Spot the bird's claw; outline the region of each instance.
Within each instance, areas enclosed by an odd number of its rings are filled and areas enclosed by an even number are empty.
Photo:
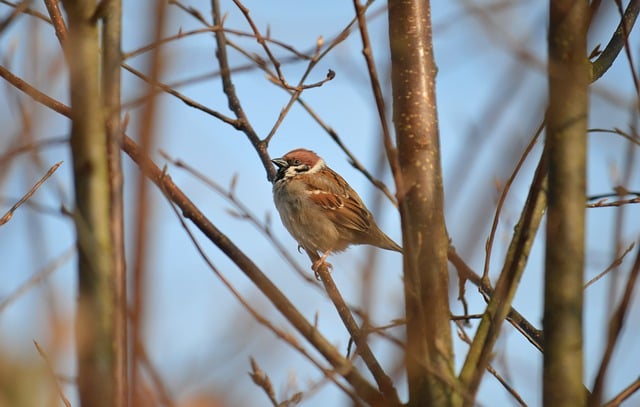
[[[326,262],[324,258],[321,258],[313,262],[312,267],[312,271],[313,269],[315,277],[318,281],[322,280],[320,279],[320,275],[319,273],[322,268],[326,268],[326,271],[330,272],[334,269],[331,263]]]

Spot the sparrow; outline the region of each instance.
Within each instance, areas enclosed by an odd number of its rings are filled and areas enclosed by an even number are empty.
[[[384,233],[376,224],[371,213],[351,186],[337,173],[327,166],[324,160],[311,150],[299,148],[289,152],[282,157],[271,160],[278,168],[273,185],[274,202],[283,224],[292,236],[305,251],[313,262],[312,270],[317,273],[320,266],[325,265],[330,268],[330,264],[325,261],[329,254],[343,251],[352,245],[369,244],[383,249],[402,252],[402,248]]]

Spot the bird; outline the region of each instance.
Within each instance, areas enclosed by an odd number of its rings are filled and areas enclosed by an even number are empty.
[[[284,226],[298,243],[298,249],[303,248],[313,263],[312,268],[317,277],[319,268],[324,265],[331,269],[331,264],[325,261],[328,255],[346,250],[349,246],[366,244],[402,253],[402,248],[384,233],[377,225],[372,215],[359,196],[343,177],[327,166],[324,160],[314,152],[303,148],[298,148],[270,161],[277,166],[277,173],[273,183],[273,192],[274,202]]]

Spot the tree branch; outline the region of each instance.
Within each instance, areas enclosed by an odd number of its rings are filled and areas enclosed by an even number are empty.
[[[591,76],[590,81],[594,82],[600,78],[611,66],[624,46],[640,11],[640,0],[630,0],[618,26],[612,37],[599,57],[591,63]]]
[[[152,182],[165,191],[169,197],[181,210],[184,216],[189,219],[199,228],[201,232],[228,256],[238,267],[260,290],[285,317],[325,358],[334,368],[338,374],[342,375],[353,387],[358,396],[370,404],[379,405],[383,402],[383,398],[379,391],[363,378],[349,361],[340,355],[332,345],[302,315],[287,298],[249,258],[225,235],[215,227],[175,184],[149,158],[144,155],[134,141],[125,136],[122,148],[126,152]]]

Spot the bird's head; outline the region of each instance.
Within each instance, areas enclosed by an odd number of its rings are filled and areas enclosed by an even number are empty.
[[[270,160],[278,167],[276,182],[280,180],[291,178],[301,174],[308,174],[316,172],[325,166],[324,160],[312,151],[300,148],[289,152],[280,158]]]

